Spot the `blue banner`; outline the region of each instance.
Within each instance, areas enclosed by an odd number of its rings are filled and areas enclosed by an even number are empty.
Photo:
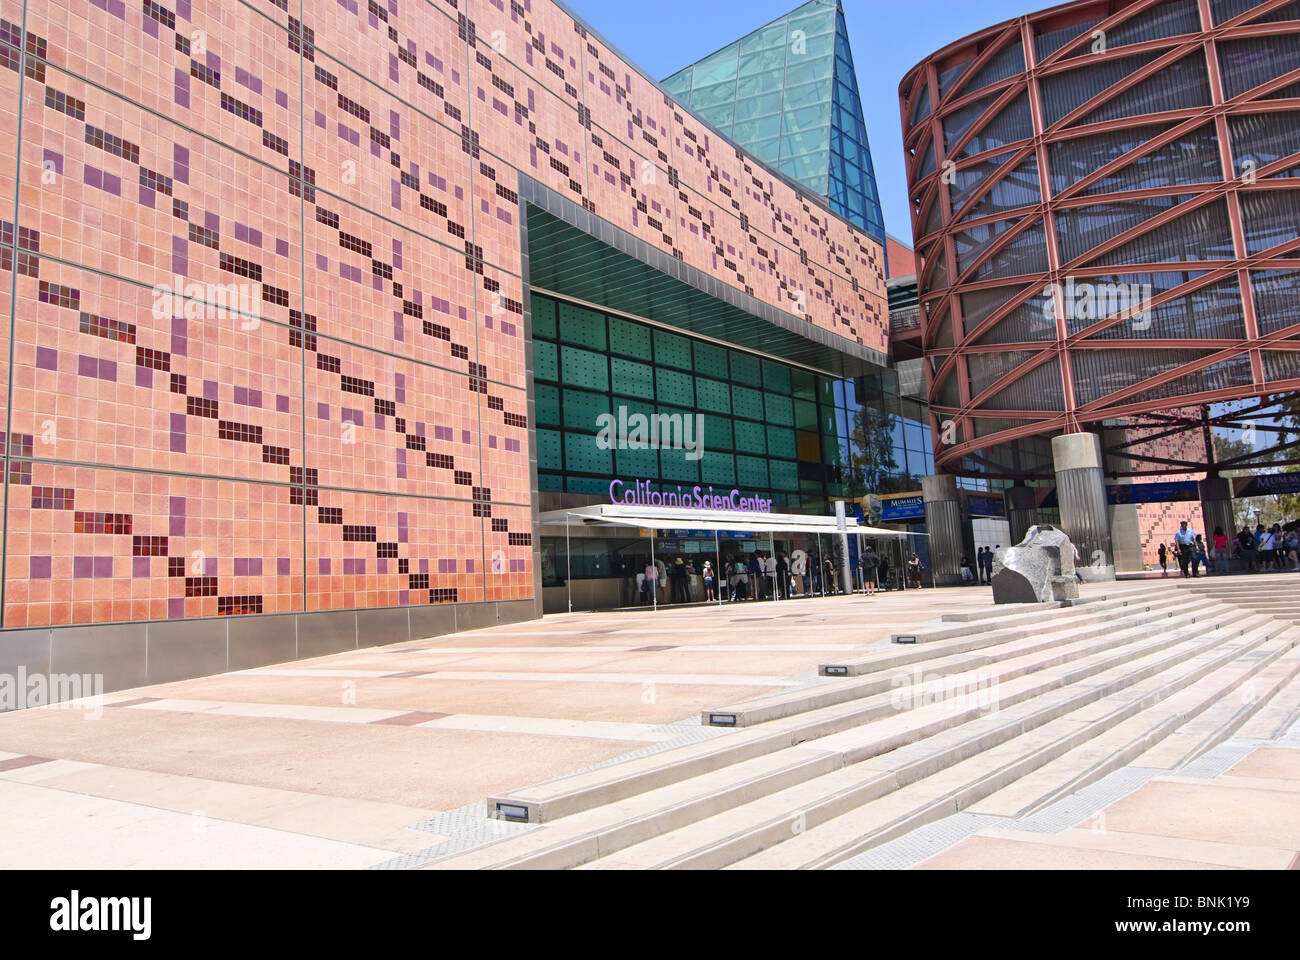
[[[916,519],[923,519],[925,515],[923,497],[920,493],[891,497],[881,497],[882,511],[881,520],[886,522]]]
[[[1113,505],[1118,504],[1167,503],[1172,502],[1192,502],[1200,500],[1199,483],[1194,480],[1134,484],[1115,484],[1107,486],[1108,502]]]
[[[968,494],[966,498],[968,512],[971,517],[1005,517],[1005,502],[1001,496],[997,496],[977,494]]]
[[[1268,474],[1234,479],[1234,495],[1239,498],[1295,493],[1300,492],[1300,472],[1286,472],[1288,473]]]

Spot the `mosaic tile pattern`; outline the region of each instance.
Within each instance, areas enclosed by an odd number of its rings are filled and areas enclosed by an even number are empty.
[[[13,345],[12,400],[3,415],[7,450],[3,627],[532,598],[533,586],[524,327],[517,175],[521,171],[665,251],[820,327],[884,352],[887,332],[881,250],[712,135],[551,2],[378,0],[52,0],[42,5],[0,0],[0,199],[0,279],[0,365]]]

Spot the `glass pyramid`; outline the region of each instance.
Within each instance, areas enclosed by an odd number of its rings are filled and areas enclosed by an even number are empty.
[[[862,108],[842,7],[838,0],[811,0],[779,19],[751,33],[662,81],[665,89],[712,126],[752,154],[826,200],[832,210],[884,243],[884,227]]]

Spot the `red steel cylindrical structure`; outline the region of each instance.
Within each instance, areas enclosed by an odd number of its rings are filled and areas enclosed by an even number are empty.
[[[1289,0],[1082,0],[1003,23],[951,44],[910,70],[899,87],[937,471],[1010,477],[1051,475],[1050,435],[1120,427],[1152,412],[1300,390],[1300,2]]]

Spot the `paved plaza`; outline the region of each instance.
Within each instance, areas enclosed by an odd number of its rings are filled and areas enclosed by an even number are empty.
[[[650,756],[692,743],[746,735],[741,731],[700,725],[702,709],[847,682],[817,675],[817,665],[890,649],[889,636],[947,615],[991,610],[987,588],[950,588],[861,596],[639,611],[580,613],[108,694],[100,711],[42,707],[0,715],[0,800],[14,821],[29,825],[0,850],[1,867],[403,867],[463,865],[463,854],[492,850],[488,842],[540,828],[485,817],[485,798],[628,757]],[[1070,868],[1229,866],[1275,868],[1295,867],[1300,846],[1300,729],[1288,739],[1232,742],[1234,763],[1201,774],[1151,777],[1054,831],[1028,830],[976,813],[963,814],[933,835],[947,838],[934,856],[923,856],[926,834],[885,846],[883,861],[842,865],[986,868],[1036,866]],[[1084,586],[1085,597],[1157,590],[1174,598],[1174,582]],[[1294,705],[1300,684],[1284,691]]]

